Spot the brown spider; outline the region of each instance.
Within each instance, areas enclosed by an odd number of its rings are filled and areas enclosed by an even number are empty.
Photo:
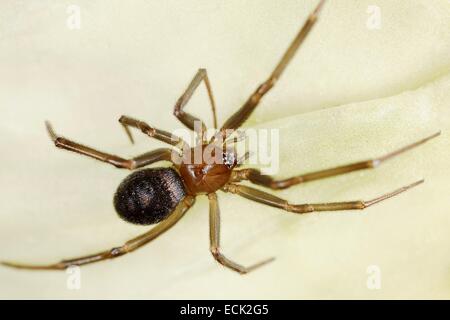
[[[117,167],[132,170],[146,166],[159,161],[170,161],[174,164],[169,168],[150,168],[137,171],[128,176],[119,186],[114,198],[114,207],[121,218],[131,223],[147,225],[158,223],[154,228],[118,247],[98,253],[47,265],[31,265],[7,262],[1,263],[6,266],[24,269],[44,270],[63,269],[73,265],[83,265],[117,257],[133,251],[148,243],[169,229],[182,218],[189,208],[193,206],[196,195],[208,195],[210,206],[210,250],[214,258],[223,265],[242,274],[246,273],[273,260],[273,257],[248,267],[243,266],[225,257],[220,251],[220,215],[216,191],[220,190],[236,194],[257,202],[291,212],[301,214],[317,211],[355,210],[365,208],[396,195],[423,182],[422,180],[368,201],[357,201],[310,204],[292,204],[285,200],[260,190],[239,184],[243,180],[272,189],[283,189],[305,182],[338,175],[358,170],[373,168],[390,159],[439,135],[438,133],[404,147],[378,158],[301,175],[282,180],[276,180],[270,176],[261,174],[258,169],[238,169],[238,161],[234,150],[223,147],[222,141],[228,137],[246,121],[264,96],[276,83],[284,70],[317,21],[318,14],[326,0],[321,0],[309,17],[268,79],[260,85],[241,108],[229,118],[214,137],[208,142],[205,137],[206,127],[201,120],[184,111],[185,106],[201,82],[205,83],[212,109],[215,129],[217,124],[215,103],[206,70],[201,68],[174,107],[174,115],[187,127],[198,134],[202,141],[192,148],[182,139],[142,122],[123,115],[119,121],[124,127],[129,137],[133,141],[129,127],[137,128],[147,135],[177,147],[184,154],[175,162],[173,155],[179,154],[168,148],[157,149],[130,159],[126,159],[99,151],[56,135],[49,123],[46,123],[48,132],[57,147],[79,153],[113,165]],[[198,151],[202,152],[207,148],[211,149],[210,158],[203,158],[200,163],[191,163],[192,156]],[[212,157],[218,157],[226,161],[210,161]]]

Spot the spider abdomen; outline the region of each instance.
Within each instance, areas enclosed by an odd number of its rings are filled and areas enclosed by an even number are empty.
[[[173,168],[151,168],[134,172],[122,181],[117,190],[114,197],[114,205],[117,212],[122,219],[133,224],[150,225],[164,220],[175,208],[181,200],[185,197],[186,193],[184,185],[178,173]]]

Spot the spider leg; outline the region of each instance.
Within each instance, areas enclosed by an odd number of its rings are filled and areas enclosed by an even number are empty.
[[[124,115],[120,117],[119,121],[122,125],[125,130],[127,135],[132,143],[135,143],[129,127],[132,127],[141,130],[142,132],[150,137],[172,145],[177,147],[181,149],[188,147],[188,144],[182,139],[170,133],[150,126],[146,123]]]
[[[258,87],[243,106],[227,120],[221,129],[222,135],[226,138],[230,131],[237,129],[239,127],[247,120],[259,103],[261,99],[275,84],[278,80],[290,61],[291,61],[298,49],[304,41],[318,19],[318,15],[326,0],[321,0],[315,9],[310,15],[297,35],[289,47],[286,51],[278,64],[273,71],[269,78]]]
[[[220,248],[220,211],[219,207],[216,193],[212,193],[208,195],[210,206],[210,210],[209,214],[210,220],[210,250],[213,256],[218,262],[224,266],[241,274],[245,274],[270,262],[274,260],[274,258],[267,259],[248,267],[243,266],[229,259],[222,254]]]
[[[106,153],[75,142],[57,135],[56,134],[49,122],[46,122],[46,126],[49,134],[56,147],[78,153],[113,165],[118,168],[122,168],[131,170],[145,166],[158,161],[171,161],[175,151],[167,148],[162,148],[154,150],[130,159],[125,159],[118,156]]]
[[[174,211],[169,217],[158,224],[149,231],[137,237],[126,242],[124,245],[94,254],[62,261],[54,264],[44,265],[35,265],[10,262],[1,262],[2,265],[20,269],[45,270],[63,270],[71,266],[80,266],[118,257],[131,252],[143,246],[156,238],[168,230],[178,222],[184,215],[190,207],[194,204],[195,200],[193,197],[188,196],[176,207]]]
[[[285,200],[276,196],[257,189],[241,185],[233,184],[228,184],[222,189],[223,191],[233,193],[241,196],[253,201],[290,212],[301,214],[317,211],[330,211],[353,210],[361,210],[382,201],[397,195],[424,182],[424,180],[421,180],[370,200],[366,201],[361,200],[357,201],[327,203],[307,204],[292,204]]]
[[[214,128],[217,128],[217,122],[216,107],[212,90],[206,69],[199,69],[194,77],[185,91],[177,101],[174,108],[174,114],[185,126],[194,131],[198,134],[203,143],[205,142],[204,138],[204,134],[207,129],[205,124],[198,118],[188,113],[183,110],[186,105],[191,98],[193,94],[203,80],[205,84],[211,105],[213,116],[213,120]],[[202,127],[200,128],[195,125],[197,123]]]
[[[270,188],[275,190],[280,189],[285,189],[298,184],[306,182],[325,178],[365,169],[372,169],[377,167],[382,163],[397,156],[418,146],[423,144],[432,139],[440,135],[440,132],[439,132],[403,147],[377,158],[363,161],[309,173],[288,178],[287,179],[277,180],[270,176],[261,174],[260,170],[254,169],[245,169],[233,171],[230,182],[239,182],[245,180],[247,180],[255,184]]]

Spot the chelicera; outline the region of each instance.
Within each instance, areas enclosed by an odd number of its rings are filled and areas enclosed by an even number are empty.
[[[184,140],[169,133],[127,116],[122,116],[119,120],[133,143],[130,128],[134,128],[151,137],[170,144],[174,148],[162,148],[128,159],[102,152],[57,135],[49,123],[46,123],[49,134],[57,147],[78,153],[113,165],[119,168],[135,170],[160,161],[172,161],[172,167],[147,168],[134,171],[120,184],[114,197],[114,207],[121,218],[131,223],[145,225],[156,224],[151,230],[127,242],[121,246],[98,253],[62,261],[58,263],[46,265],[32,265],[8,262],[2,262],[6,266],[25,269],[43,270],[64,269],[70,266],[88,264],[118,257],[136,250],[159,236],[178,222],[193,205],[197,196],[205,195],[209,198],[210,210],[210,250],[214,258],[222,265],[243,274],[270,262],[273,258],[264,260],[248,267],[240,265],[223,255],[220,244],[220,217],[217,193],[220,190],[238,195],[253,201],[293,213],[302,214],[320,211],[361,210],[420,184],[423,180],[411,184],[368,201],[354,201],[330,203],[304,204],[293,204],[267,192],[239,183],[245,181],[274,190],[287,188],[310,181],[330,177],[364,169],[374,168],[382,163],[435,137],[438,133],[406,146],[378,158],[296,176],[281,180],[262,174],[258,169],[240,168],[234,149],[225,148],[223,142],[247,120],[264,96],[277,82],[286,67],[315,24],[319,13],[325,1],[322,0],[311,14],[267,80],[258,87],[240,109],[229,118],[211,139],[206,139],[206,125],[198,118],[186,112],[184,108],[199,85],[204,82],[208,93],[213,114],[214,128],[217,128],[216,107],[206,70],[200,69],[186,90],[178,100],[174,108],[174,114],[185,126],[194,131],[201,137],[196,146],[191,148]],[[200,162],[193,162],[192,158],[196,151],[202,152],[209,148],[209,158],[202,157]],[[224,161],[209,161],[213,158]]]

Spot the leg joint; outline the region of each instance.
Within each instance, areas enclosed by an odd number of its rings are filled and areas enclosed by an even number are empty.
[[[126,245],[123,246],[114,248],[110,250],[109,254],[110,258],[115,258],[123,255],[127,253],[128,253],[128,249]]]
[[[227,184],[221,189],[225,192],[229,192],[235,194],[237,193],[237,186],[232,184]]]
[[[66,143],[66,140],[64,138],[60,137],[56,137],[54,141],[54,145],[59,148],[63,147]]]
[[[225,262],[224,257],[220,251],[220,248],[216,247],[212,247],[211,246],[210,251],[215,260],[219,262],[220,264],[224,264]]]
[[[136,165],[136,163],[134,160],[130,159],[131,160],[126,160],[119,157],[113,156],[112,156],[102,160],[113,165],[118,168],[123,168],[131,170],[135,169]]]
[[[295,205],[290,203],[286,202],[284,209],[289,212],[297,213],[301,214],[303,213],[307,213],[314,212],[315,210],[313,206],[308,204]]]

